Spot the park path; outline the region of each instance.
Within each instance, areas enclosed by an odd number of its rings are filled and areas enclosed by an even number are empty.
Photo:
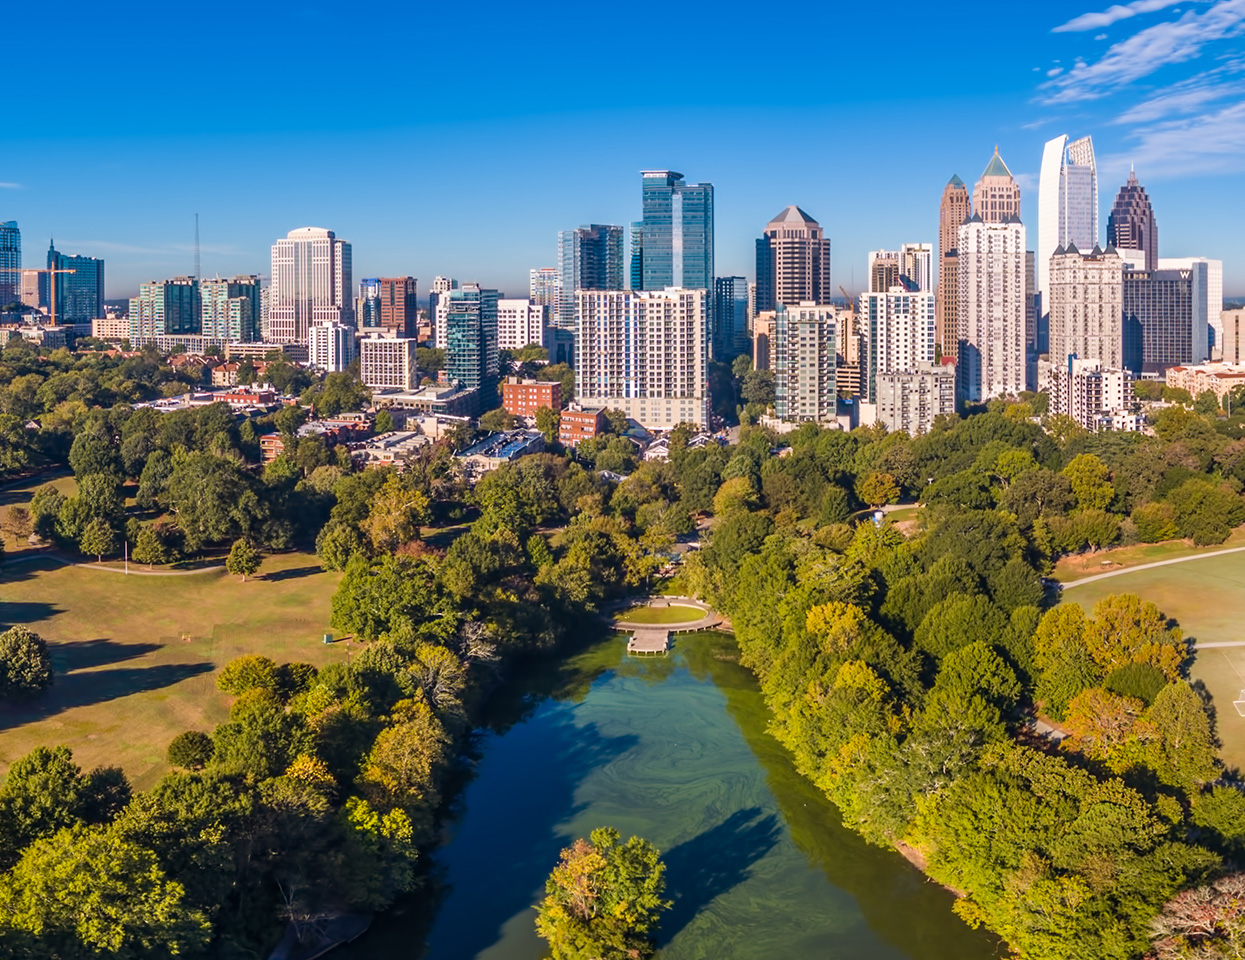
[[[1149,569],[1241,552],[1245,552],[1245,546],[1221,550],[1158,561],[1124,568],[1094,575],[1066,583],[1061,583],[1062,590],[1066,591],[1075,587],[1097,581]]]
[[[71,561],[52,553],[40,553],[32,552],[8,559],[3,563],[4,567],[37,559],[47,559],[63,565],[74,566],[84,569],[109,572],[123,575],[164,577],[173,576],[189,576],[226,569],[223,564],[210,566],[191,570],[169,571],[151,571],[136,569],[139,565],[133,564],[131,569],[111,567],[96,563]]]

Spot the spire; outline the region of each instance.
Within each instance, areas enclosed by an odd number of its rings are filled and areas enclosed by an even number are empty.
[[[982,177],[1001,177],[1012,178],[1010,171],[1002,160],[996,144],[994,153],[987,167],[983,173]]]

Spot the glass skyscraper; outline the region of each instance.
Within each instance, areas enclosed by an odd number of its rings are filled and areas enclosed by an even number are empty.
[[[661,290],[669,287],[714,290],[713,184],[685,184],[682,173],[666,170],[642,172],[642,219],[638,236],[633,227],[632,265],[633,285],[637,273],[634,261],[638,253],[640,260],[639,278],[643,290]]]
[[[748,282],[744,276],[717,277],[713,314],[715,322],[712,334],[711,346],[713,359],[720,362],[729,362],[739,355],[749,352],[748,323]]]
[[[0,310],[21,300],[21,253],[20,230],[16,221],[0,221]]]
[[[253,342],[260,339],[261,316],[260,280],[258,276],[251,275],[225,279],[202,280],[199,284],[199,296],[201,308],[200,332],[203,336],[241,342]]]
[[[50,244],[47,257],[48,270],[72,270],[72,273],[45,274],[41,278],[41,305],[51,307],[48,284],[55,283],[55,319],[57,323],[89,323],[92,319],[103,318],[104,284],[104,260],[83,256],[61,254]]]
[[[614,225],[589,224],[573,230],[561,231],[558,237],[558,258],[561,283],[558,301],[554,312],[555,324],[559,328],[574,331],[576,327],[576,290],[623,290],[623,227]]]
[[[448,291],[448,309],[446,315],[445,373],[448,379],[464,389],[478,389],[477,407],[482,411],[496,407],[499,366],[497,317],[498,290],[484,289],[475,284],[466,284],[460,289]]]
[[[368,278],[360,281],[359,296],[356,306],[357,321],[361,329],[376,328],[381,327],[381,282],[379,278]]]

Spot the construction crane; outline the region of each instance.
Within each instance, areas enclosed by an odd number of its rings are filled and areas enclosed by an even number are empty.
[[[847,308],[854,313],[856,308],[856,301],[840,283],[839,289],[845,301]]]
[[[53,268],[41,269],[19,268],[0,268],[0,272],[23,274],[27,272],[52,275],[49,285],[50,289],[50,313],[51,325],[56,326],[56,289],[55,274],[76,274],[76,269],[65,269]]]

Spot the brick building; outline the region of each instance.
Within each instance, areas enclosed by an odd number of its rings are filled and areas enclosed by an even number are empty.
[[[561,412],[559,424],[559,440],[564,446],[573,448],[583,441],[593,439],[603,431],[607,422],[604,408],[569,408]]]
[[[502,386],[504,410],[513,415],[529,417],[534,416],[539,408],[544,407],[557,412],[561,406],[561,381],[548,381],[522,380],[517,377],[509,377]]]

